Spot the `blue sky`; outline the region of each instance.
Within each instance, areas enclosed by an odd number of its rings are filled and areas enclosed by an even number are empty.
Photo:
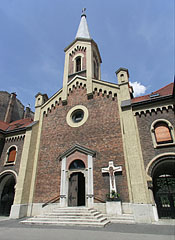
[[[138,82],[136,91],[138,92],[145,87],[146,91],[145,94],[156,90],[173,81],[174,73],[174,0],[108,0],[108,1],[96,0],[0,0],[0,80],[1,86],[0,90],[11,92],[16,92],[18,97],[25,106],[29,103],[34,111],[34,106],[35,96],[38,92],[45,93],[50,97],[62,87],[63,72],[64,66],[64,48],[68,46],[74,39],[79,25],[82,8],[86,7],[87,20],[91,37],[95,40],[98,45],[102,59],[101,72],[102,70],[102,80],[117,83],[115,72],[118,68],[123,67],[128,68],[130,75],[130,82]]]

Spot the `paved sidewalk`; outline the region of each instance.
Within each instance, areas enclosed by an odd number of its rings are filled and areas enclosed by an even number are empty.
[[[1,217],[0,222],[0,240],[52,240],[97,240],[148,240],[175,240],[175,226],[171,225],[166,225],[168,226],[162,225],[163,226],[158,225],[138,224],[111,224],[103,228],[92,228],[70,227],[66,226],[64,227],[43,225],[39,226],[33,225],[26,225],[22,224],[17,220],[8,220],[7,218],[3,221]]]

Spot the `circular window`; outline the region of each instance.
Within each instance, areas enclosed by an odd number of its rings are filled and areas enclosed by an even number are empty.
[[[79,110],[75,110],[72,114],[72,120],[74,123],[78,123],[79,122],[83,119],[84,115],[84,111],[81,109],[77,109]]]
[[[69,110],[69,111],[66,118],[67,124],[72,127],[78,127],[82,125],[87,121],[88,117],[88,110],[85,106],[81,105],[78,105],[76,106]]]

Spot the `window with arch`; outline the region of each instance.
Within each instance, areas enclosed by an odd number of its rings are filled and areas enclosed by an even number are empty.
[[[85,165],[83,161],[81,160],[74,160],[71,164],[70,163],[69,170],[81,169],[85,169]]]
[[[7,153],[7,159],[6,164],[10,164],[15,162],[16,158],[16,152],[17,154],[16,148],[17,147],[14,146],[10,147]]]
[[[165,120],[157,120],[152,124],[151,129],[151,130],[153,141],[154,147],[163,146],[169,144],[174,144],[174,131],[173,127],[169,121]]]
[[[76,59],[76,64],[75,71],[77,72],[81,71],[81,57],[79,55]]]

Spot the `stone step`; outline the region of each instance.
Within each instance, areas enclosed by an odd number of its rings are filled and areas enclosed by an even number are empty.
[[[105,214],[102,216],[107,217],[108,220],[113,223],[135,223],[134,216],[131,214],[124,214],[116,216],[108,216]]]
[[[48,214],[36,216],[35,218],[52,218],[50,219],[55,218],[59,218],[57,219],[64,218],[79,218],[79,219],[83,218],[90,219],[95,218],[93,219],[98,219],[104,216],[101,214],[96,215],[92,215],[84,214],[86,215],[80,214],[75,214],[77,215],[69,214],[65,214],[61,213],[63,214]]]
[[[80,222],[78,221],[85,222],[102,222],[107,220],[107,218],[94,219],[92,218],[90,219],[84,218],[85,219],[81,218],[83,219],[75,218],[45,218],[40,217],[36,218],[32,218],[27,220],[29,222],[33,222],[33,221],[37,222],[44,221],[51,222],[49,221],[53,222],[51,221],[55,222],[56,221],[67,222]]]
[[[88,213],[93,213],[98,212],[96,210],[92,209],[65,209],[59,208],[61,209],[57,208],[55,210],[54,208],[52,212],[57,213],[65,212],[68,213],[85,213],[90,212]]]
[[[97,227],[105,227],[108,223],[109,225],[109,221],[105,220],[107,221],[101,222],[80,222],[82,221],[76,222],[68,222],[62,221],[64,222],[58,221],[60,222],[56,221],[49,221],[51,222],[43,221],[34,221],[34,220],[30,222],[26,220],[27,221],[23,221],[20,223],[29,224],[44,225],[51,225],[66,226],[82,226]]]
[[[108,220],[112,223],[124,223],[131,224],[135,224],[135,221],[134,220],[124,219],[112,219],[108,218]]]
[[[107,218],[114,219],[122,219],[120,220],[124,219],[123,220],[125,219],[130,220],[134,220],[134,217],[132,216],[126,216],[120,215],[122,216],[111,216]]]

